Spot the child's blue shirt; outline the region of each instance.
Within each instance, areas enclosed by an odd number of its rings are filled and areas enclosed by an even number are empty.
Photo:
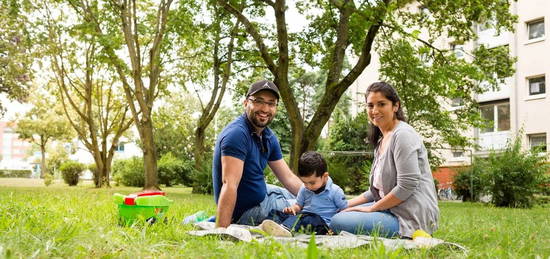
[[[327,225],[330,224],[331,218],[340,210],[347,208],[348,204],[343,191],[338,185],[334,184],[330,176],[325,186],[325,190],[318,194],[316,194],[312,191],[309,190],[302,185],[297,196],[297,204],[301,206],[303,212],[315,213],[323,218]]]

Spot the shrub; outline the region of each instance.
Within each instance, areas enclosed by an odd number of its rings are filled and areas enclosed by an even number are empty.
[[[81,172],[85,170],[85,165],[81,163],[74,161],[67,161],[63,163],[62,163],[59,169],[61,171],[63,179],[69,186],[76,186],[78,183]]]
[[[174,184],[183,184],[188,186],[192,185],[191,175],[193,169],[191,163],[177,158],[169,152],[164,155],[158,160],[158,165],[159,183],[167,186],[171,186]]]
[[[32,172],[31,170],[15,170],[7,169],[4,169],[0,170],[0,178],[29,178]]]
[[[488,160],[487,189],[492,196],[492,203],[497,206],[502,207],[518,207],[529,208],[533,206],[535,200],[534,195],[542,191],[545,179],[545,174],[549,166],[543,162],[544,159],[539,156],[539,152],[535,150],[525,151],[521,151],[521,140],[518,136],[513,142],[509,142],[502,153],[491,152]]]
[[[331,152],[324,152],[323,155],[327,161],[329,172],[334,182],[344,189],[346,193],[355,194],[363,192],[368,189],[371,163],[372,157],[368,157],[364,155],[356,154],[339,154],[331,155]],[[330,150],[339,151],[366,151],[370,152],[373,150],[364,142],[367,135],[367,126],[368,121],[366,112],[361,112],[354,118],[342,116],[338,118],[330,129],[330,138],[326,144]]]
[[[99,185],[99,173],[97,169],[97,165],[94,163],[87,165],[87,169],[91,171],[93,176],[93,178],[94,186],[98,187]]]
[[[119,183],[126,186],[143,187],[145,180],[144,176],[143,159],[140,157],[133,157],[128,159],[123,159],[114,161],[112,169],[113,174],[113,178],[118,186]]]
[[[205,162],[198,168],[193,168],[192,173],[192,193],[212,194],[213,190],[212,180],[212,154],[207,154],[203,160]]]
[[[484,188],[483,175],[483,169],[485,168],[483,160],[479,159],[475,159],[473,162],[471,167],[465,168],[458,171],[453,180],[453,189],[457,196],[461,198],[463,202],[464,201],[473,201],[471,202],[479,201]]]
[[[51,185],[53,181],[54,176],[52,174],[48,173],[47,172],[44,176],[44,184],[47,186]]]
[[[368,189],[369,185],[369,180],[370,170],[372,162],[363,155],[355,155],[351,156],[343,155],[324,155],[328,165],[328,170],[332,179],[333,179],[334,183],[338,185],[345,190],[345,193],[354,194],[362,193]]]

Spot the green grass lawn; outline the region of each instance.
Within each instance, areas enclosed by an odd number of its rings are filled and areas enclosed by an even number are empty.
[[[235,243],[210,237],[201,238],[187,235],[185,231],[192,230],[191,226],[179,224],[184,217],[198,210],[204,210],[213,215],[215,207],[211,196],[190,194],[190,188],[164,188],[168,197],[175,201],[167,215],[169,222],[129,227],[117,226],[117,207],[112,201],[112,194],[116,192],[127,194],[140,190],[136,188],[118,187],[110,189],[93,189],[89,183],[76,187],[68,187],[59,182],[47,188],[36,181],[0,178],[0,258],[59,257],[112,257],[139,258],[144,257],[167,258],[175,257],[194,258],[305,258],[309,250],[290,247],[276,243],[265,244],[255,243]],[[533,258],[539,256],[547,259],[550,255],[550,207],[538,207],[531,209],[519,209],[497,208],[482,204],[442,202],[440,228],[433,237],[461,244],[469,248],[468,257],[516,258],[523,257]],[[333,250],[319,249],[319,256],[327,258],[360,258],[371,257],[400,258],[404,257],[421,258],[431,257],[464,258],[464,253],[444,248],[388,251],[381,244],[368,248]]]

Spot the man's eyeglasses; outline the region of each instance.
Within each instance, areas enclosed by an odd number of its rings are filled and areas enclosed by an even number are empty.
[[[269,102],[262,100],[264,99],[259,99],[252,97],[247,98],[255,105],[258,106],[266,105],[270,108],[274,108],[278,106],[278,103],[276,102]]]

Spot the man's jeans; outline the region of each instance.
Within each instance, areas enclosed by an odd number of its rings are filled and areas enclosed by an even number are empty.
[[[267,184],[267,193],[266,197],[259,205],[252,208],[244,212],[240,218],[236,223],[244,225],[259,225],[263,220],[267,218],[271,210],[275,210],[282,211],[286,207],[290,206],[296,202],[296,198],[294,195],[284,188],[269,184]]]
[[[356,234],[364,234],[371,235],[376,232],[381,237],[390,237],[399,236],[399,223],[397,217],[388,210],[372,212],[371,213],[354,211],[350,212],[341,212],[336,214],[332,219],[329,227],[336,232],[345,231]],[[370,206],[374,204],[373,202],[360,205],[358,206]]]

